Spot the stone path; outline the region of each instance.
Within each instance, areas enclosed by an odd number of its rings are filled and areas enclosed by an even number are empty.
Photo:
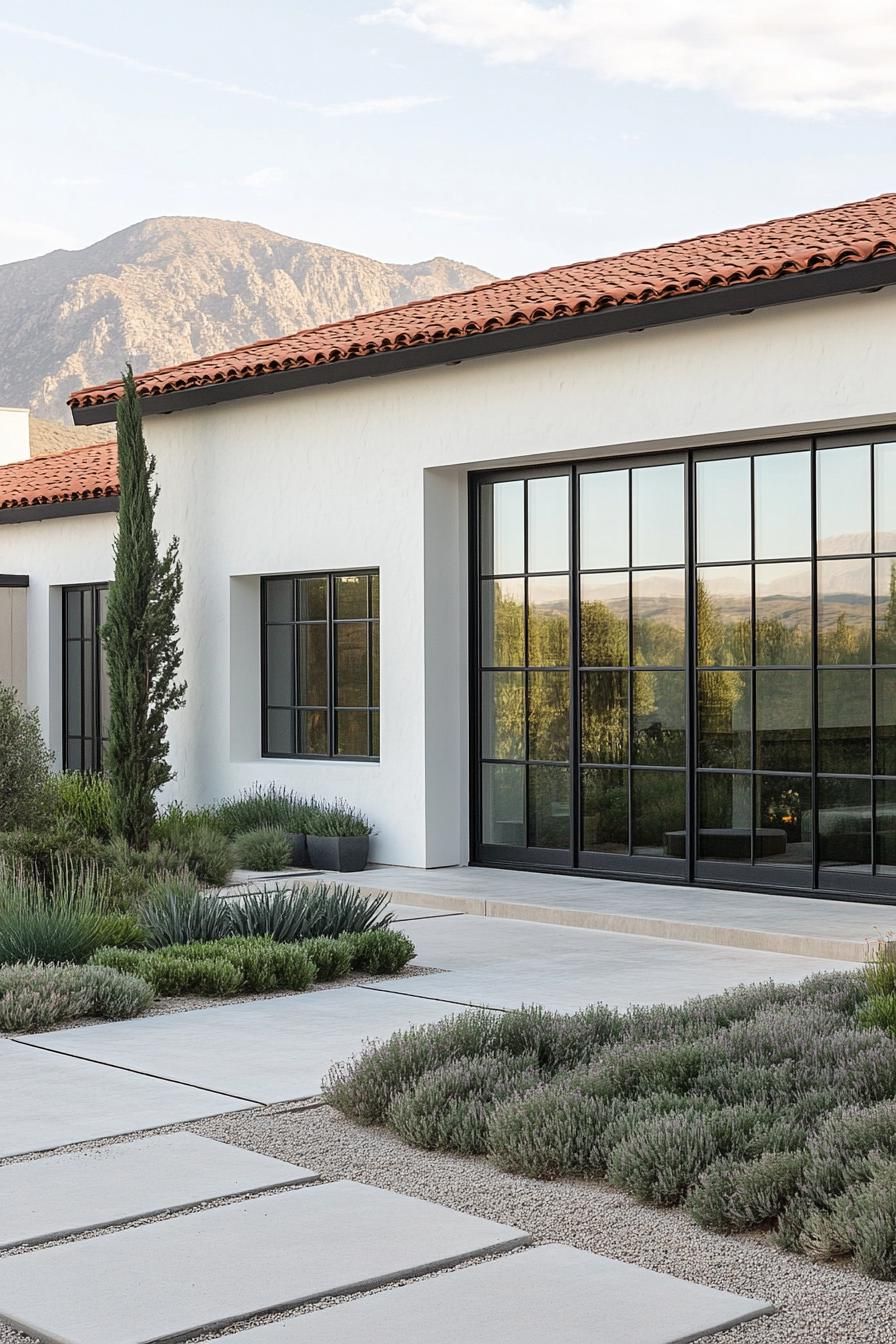
[[[346,1181],[261,1197],[18,1255],[0,1260],[0,1317],[52,1344],[156,1344],[272,1310],[371,1287],[528,1242],[526,1232],[405,1196]]]
[[[0,1158],[48,1149],[198,1119],[238,1109],[250,1104],[203,1090],[92,1063],[5,1040],[0,1040]],[[52,1032],[42,1039],[52,1041]]]
[[[92,1228],[103,1227],[228,1196],[241,1195],[316,1179],[315,1172],[187,1132],[159,1136],[0,1167],[0,1248],[48,1240]]]
[[[768,1312],[769,1304],[707,1288],[569,1247],[546,1245],[356,1300],[315,1313],[248,1330],[237,1337],[238,1344],[391,1344],[400,1339],[434,1344],[543,1344],[553,1340],[568,1344],[684,1344]]]

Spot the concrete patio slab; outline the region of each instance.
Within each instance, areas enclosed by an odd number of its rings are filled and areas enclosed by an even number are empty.
[[[868,943],[896,937],[896,908],[871,903],[774,894],[760,891],[723,890],[475,867],[420,869],[382,866],[370,868],[357,877],[361,888],[372,893],[387,890],[410,904],[497,918],[508,918],[768,951],[836,960],[864,961]],[[338,875],[324,874],[325,880],[335,880]]]
[[[319,992],[254,1001],[22,1037],[52,1051],[224,1093],[251,1102],[270,1103],[318,1095],[324,1075],[334,1061],[349,1058],[370,1038],[381,1039],[412,1023],[437,1021],[454,1011],[443,1003],[389,994],[373,994],[356,986]],[[234,1108],[219,1101],[217,1111]],[[428,921],[414,928],[430,926]]]
[[[415,921],[412,934],[420,964],[444,969],[448,973],[402,980],[368,982],[370,990],[386,990],[458,1004],[507,1009],[534,1003],[559,1011],[572,1011],[598,1001],[623,1009],[633,1003],[681,1002],[694,996],[712,994],[742,983],[769,980],[788,983],[823,970],[856,970],[854,963],[819,960],[732,948],[465,915],[457,918]]]
[[[0,1143],[0,1158],[47,1150],[51,1148],[204,1118],[247,1107],[250,1103],[187,1086],[101,1066],[5,1040],[0,1040]]]
[[[415,1199],[351,1182],[338,1182],[254,1199],[5,1258],[0,1263],[0,1318],[50,1344],[160,1344],[262,1312],[371,1287],[489,1252],[525,1244],[530,1238],[519,1230]]]
[[[564,1246],[547,1245],[315,1312],[245,1331],[236,1337],[240,1344],[344,1344],[361,1339],[367,1344],[392,1344],[396,1340],[423,1341],[432,1344],[542,1344],[548,1339],[558,1344],[686,1344],[772,1310],[768,1303],[736,1296]]]
[[[107,1226],[232,1195],[246,1194],[315,1179],[317,1173],[265,1156],[186,1132],[151,1137],[136,1141],[0,1167],[0,1248],[42,1241],[89,1229]]]

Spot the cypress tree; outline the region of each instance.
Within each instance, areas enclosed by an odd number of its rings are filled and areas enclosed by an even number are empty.
[[[182,593],[182,570],[177,537],[161,555],[154,523],[159,491],[154,479],[156,460],[148,452],[142,430],[142,417],[131,365],[123,375],[124,391],[117,404],[117,434],[120,493],[117,535],[114,544],[114,579],[109,589],[107,617],[101,633],[106,647],[109,682],[109,730],[103,765],[113,792],[113,827],[133,848],[146,849],[156,814],[156,792],[174,776],[168,762],[167,714],[184,703],[186,687],[178,678],[182,655],[175,612]]]

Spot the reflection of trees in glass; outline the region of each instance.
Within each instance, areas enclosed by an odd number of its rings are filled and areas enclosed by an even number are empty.
[[[887,605],[878,623],[877,634],[877,662],[896,662],[896,559],[887,562],[878,562],[878,581],[880,585],[881,572],[885,563],[889,563],[888,594]]]
[[[528,629],[528,666],[566,666],[569,661],[569,627],[568,612],[534,605],[530,598]]]
[[[628,672],[619,670],[582,673],[582,712],[581,717],[582,759],[589,761],[615,763],[628,762],[628,696],[627,692]]]
[[[634,770],[632,774],[633,840],[635,850],[653,850],[659,853],[670,853],[670,847],[666,839],[666,833],[684,830],[685,821],[685,790],[683,773]]]
[[[867,618],[865,614],[857,621],[854,614],[840,610],[832,627],[819,627],[819,662],[829,665],[862,663],[870,661],[870,648],[871,636]]]
[[[493,584],[491,590],[493,607],[492,614],[492,647],[491,660],[495,666],[521,666],[524,661],[524,615],[522,603],[522,581],[509,581],[506,587],[499,582]],[[489,660],[488,643],[486,639],[486,660]]]
[[[529,757],[536,760],[555,761],[566,761],[569,756],[569,674],[564,671],[529,672],[528,677],[528,703]]]
[[[624,853],[628,851],[628,795],[627,772],[619,770],[605,770],[585,769],[582,776],[582,842],[585,849]]]
[[[586,666],[599,667],[627,666],[629,661],[628,638],[628,621],[615,612],[605,603],[598,601],[582,601],[580,612],[582,664]]]
[[[745,617],[727,616],[723,610],[721,596],[715,597],[704,579],[698,577],[696,584],[696,609],[698,665],[705,666],[745,665],[751,663],[751,621],[748,613]]]
[[[568,848],[570,840],[569,770],[548,766],[534,766],[529,768],[529,826],[528,845],[537,847]]]
[[[633,674],[633,759],[641,764],[683,765],[685,756],[684,723],[684,673],[675,671],[644,672],[638,671]]]
[[[491,716],[484,737],[484,754],[503,760],[521,759],[525,753],[524,736],[525,708],[524,687],[524,674],[520,672],[485,673],[483,688],[484,716]]]

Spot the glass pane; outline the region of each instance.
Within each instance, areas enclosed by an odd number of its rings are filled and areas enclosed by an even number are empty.
[[[626,771],[586,769],[582,771],[582,846],[585,850],[609,853],[626,854],[628,850],[628,777]]]
[[[756,803],[755,863],[810,864],[812,859],[812,807],[811,780],[804,777],[760,775],[756,777],[755,793]]]
[[[484,580],[481,585],[482,649],[482,663],[487,666],[523,666],[525,662],[524,641],[524,619],[525,579]]]
[[[582,699],[581,710],[582,760],[609,763],[628,763],[628,673],[619,671],[582,672]]]
[[[267,649],[267,690],[266,701],[268,705],[279,706],[289,706],[294,703],[295,689],[294,644],[294,627],[290,625],[272,625],[267,627],[266,635]]]
[[[756,636],[756,662],[761,665],[808,665],[812,659],[811,568],[808,562],[799,564],[764,564],[755,566]]]
[[[698,672],[697,681],[698,744],[698,765],[706,767],[725,767],[749,769],[751,765],[751,686],[749,673],[729,671]]]
[[[752,568],[748,566],[726,566],[698,570],[696,585],[696,606],[698,665],[739,666],[752,663],[752,636],[751,621],[752,599]]]
[[[629,473],[625,470],[590,473],[579,478],[580,504],[580,568],[585,569],[607,569],[627,567],[629,563]]]
[[[683,772],[634,770],[632,774],[632,840],[634,853],[670,856],[683,859],[686,855],[685,818],[685,776]]]
[[[298,592],[297,596],[298,602],[297,618],[301,620],[326,620],[327,616],[328,596],[328,582],[326,576],[299,578],[297,586]]]
[[[664,570],[632,573],[633,656],[635,664],[645,666],[675,666],[684,664],[685,600],[685,576],[683,570]]]
[[[82,642],[73,640],[66,642],[66,719],[67,729],[70,734],[79,734],[83,732],[81,705],[82,687]]]
[[[70,639],[81,637],[82,596],[81,590],[67,590],[65,593],[66,637]]]
[[[817,551],[819,555],[846,554],[869,551],[871,547],[870,446],[860,446],[820,450],[817,454]]]
[[[680,564],[684,562],[684,468],[682,464],[669,465],[634,469],[632,473],[632,563],[637,566],[655,566]]]
[[[375,757],[380,757],[380,715],[378,711],[374,710],[370,716],[371,744],[371,755]]]
[[[756,766],[765,770],[806,771],[811,770],[811,677],[809,671],[758,671],[755,676],[755,741]]]
[[[82,591],[82,633],[85,638],[92,638],[94,631],[94,591],[91,587]]]
[[[818,769],[826,773],[867,774],[871,770],[870,691],[870,673],[863,670],[827,670],[818,672],[818,720],[819,726]]]
[[[368,734],[368,715],[366,711],[350,710],[339,710],[336,714],[336,753],[342,755],[366,757],[369,753]]]
[[[820,863],[825,868],[838,867],[870,872],[871,860],[871,780],[849,779],[818,779],[818,838]]]
[[[756,455],[754,462],[755,520],[755,555],[758,560],[811,555],[811,518],[810,455],[806,450],[789,453]]]
[[[525,778],[525,765],[491,765],[482,765],[482,839],[484,844],[518,847],[524,847],[526,843]]]
[[[734,862],[750,862],[752,838],[752,781],[750,775],[709,774],[698,776],[698,805],[699,811],[698,858]]]
[[[629,574],[610,573],[585,575],[581,579],[581,596],[580,617],[582,664],[588,666],[624,666],[629,664]]]
[[[528,673],[528,709],[529,759],[552,761],[566,761],[569,757],[569,676],[567,672],[546,671]]]
[[[351,622],[334,625],[336,669],[336,704],[340,706],[368,706],[368,626],[366,622]],[[312,632],[325,635],[326,627],[309,627]],[[320,644],[320,655],[323,659],[322,666],[325,670],[325,645]],[[304,702],[326,704],[325,694],[321,700]]]
[[[569,585],[566,576],[543,578],[529,578],[528,583],[528,665],[533,666],[564,666],[569,664]]]
[[[868,663],[871,659],[871,562],[866,560],[821,561],[818,565],[818,662],[825,664]]]
[[[876,444],[874,449],[875,469],[875,515],[876,537],[875,548],[879,551],[896,551],[896,443]]]
[[[750,559],[752,554],[750,505],[751,485],[751,460],[747,456],[731,459],[699,462],[696,467],[697,519],[697,558],[700,563]]]
[[[297,627],[299,668],[298,687],[298,704],[326,706],[328,701],[327,634],[326,625],[302,625]],[[353,627],[342,627],[339,629],[350,629]]]
[[[876,687],[876,724],[875,747],[875,769],[876,773],[896,776],[896,669],[888,669],[875,671]]]
[[[876,872],[896,877],[896,781],[878,781],[875,788]]]
[[[568,849],[570,845],[570,808],[569,769],[546,766],[530,766],[529,771],[528,821],[528,846],[538,848]]]
[[[268,709],[267,714],[267,751],[272,754],[294,755],[296,751],[294,721],[294,715],[292,711],[287,709]]]
[[[299,711],[298,717],[299,743],[298,749],[301,754],[316,755],[327,755],[329,751],[328,736],[328,713],[323,709]]]
[[[345,619],[366,618],[368,614],[368,577],[365,573],[358,575],[340,575],[335,578],[335,615],[337,619]]]
[[[565,571],[569,569],[569,477],[564,476],[553,478],[536,478],[528,480],[528,572]]]
[[[380,614],[380,577],[378,571],[369,575],[370,589],[370,613],[372,617],[378,618]]]
[[[100,736],[106,737],[108,732],[110,708],[109,697],[109,683],[108,666],[105,645],[101,643],[99,657],[99,701],[100,723]]]
[[[525,697],[523,672],[484,672],[482,676],[482,755],[487,758],[520,760],[525,758]]]
[[[685,761],[685,677],[683,672],[636,672],[632,674],[632,760],[642,764],[683,765]]]
[[[70,771],[79,771],[85,768],[82,755],[82,740],[78,737],[66,738],[64,766],[64,769]]]
[[[266,610],[266,619],[270,622],[291,622],[294,618],[294,597],[295,585],[292,579],[265,580]]]
[[[481,511],[480,536],[482,573],[487,574],[517,574],[524,572],[524,515],[525,481],[518,480],[483,484],[480,495]]]
[[[877,662],[896,663],[896,560],[889,558],[881,558],[876,561],[875,635],[876,645],[875,657]]]
[[[371,668],[371,683],[370,687],[371,701],[372,706],[379,706],[380,702],[380,641],[379,620],[371,622],[370,634]]]

